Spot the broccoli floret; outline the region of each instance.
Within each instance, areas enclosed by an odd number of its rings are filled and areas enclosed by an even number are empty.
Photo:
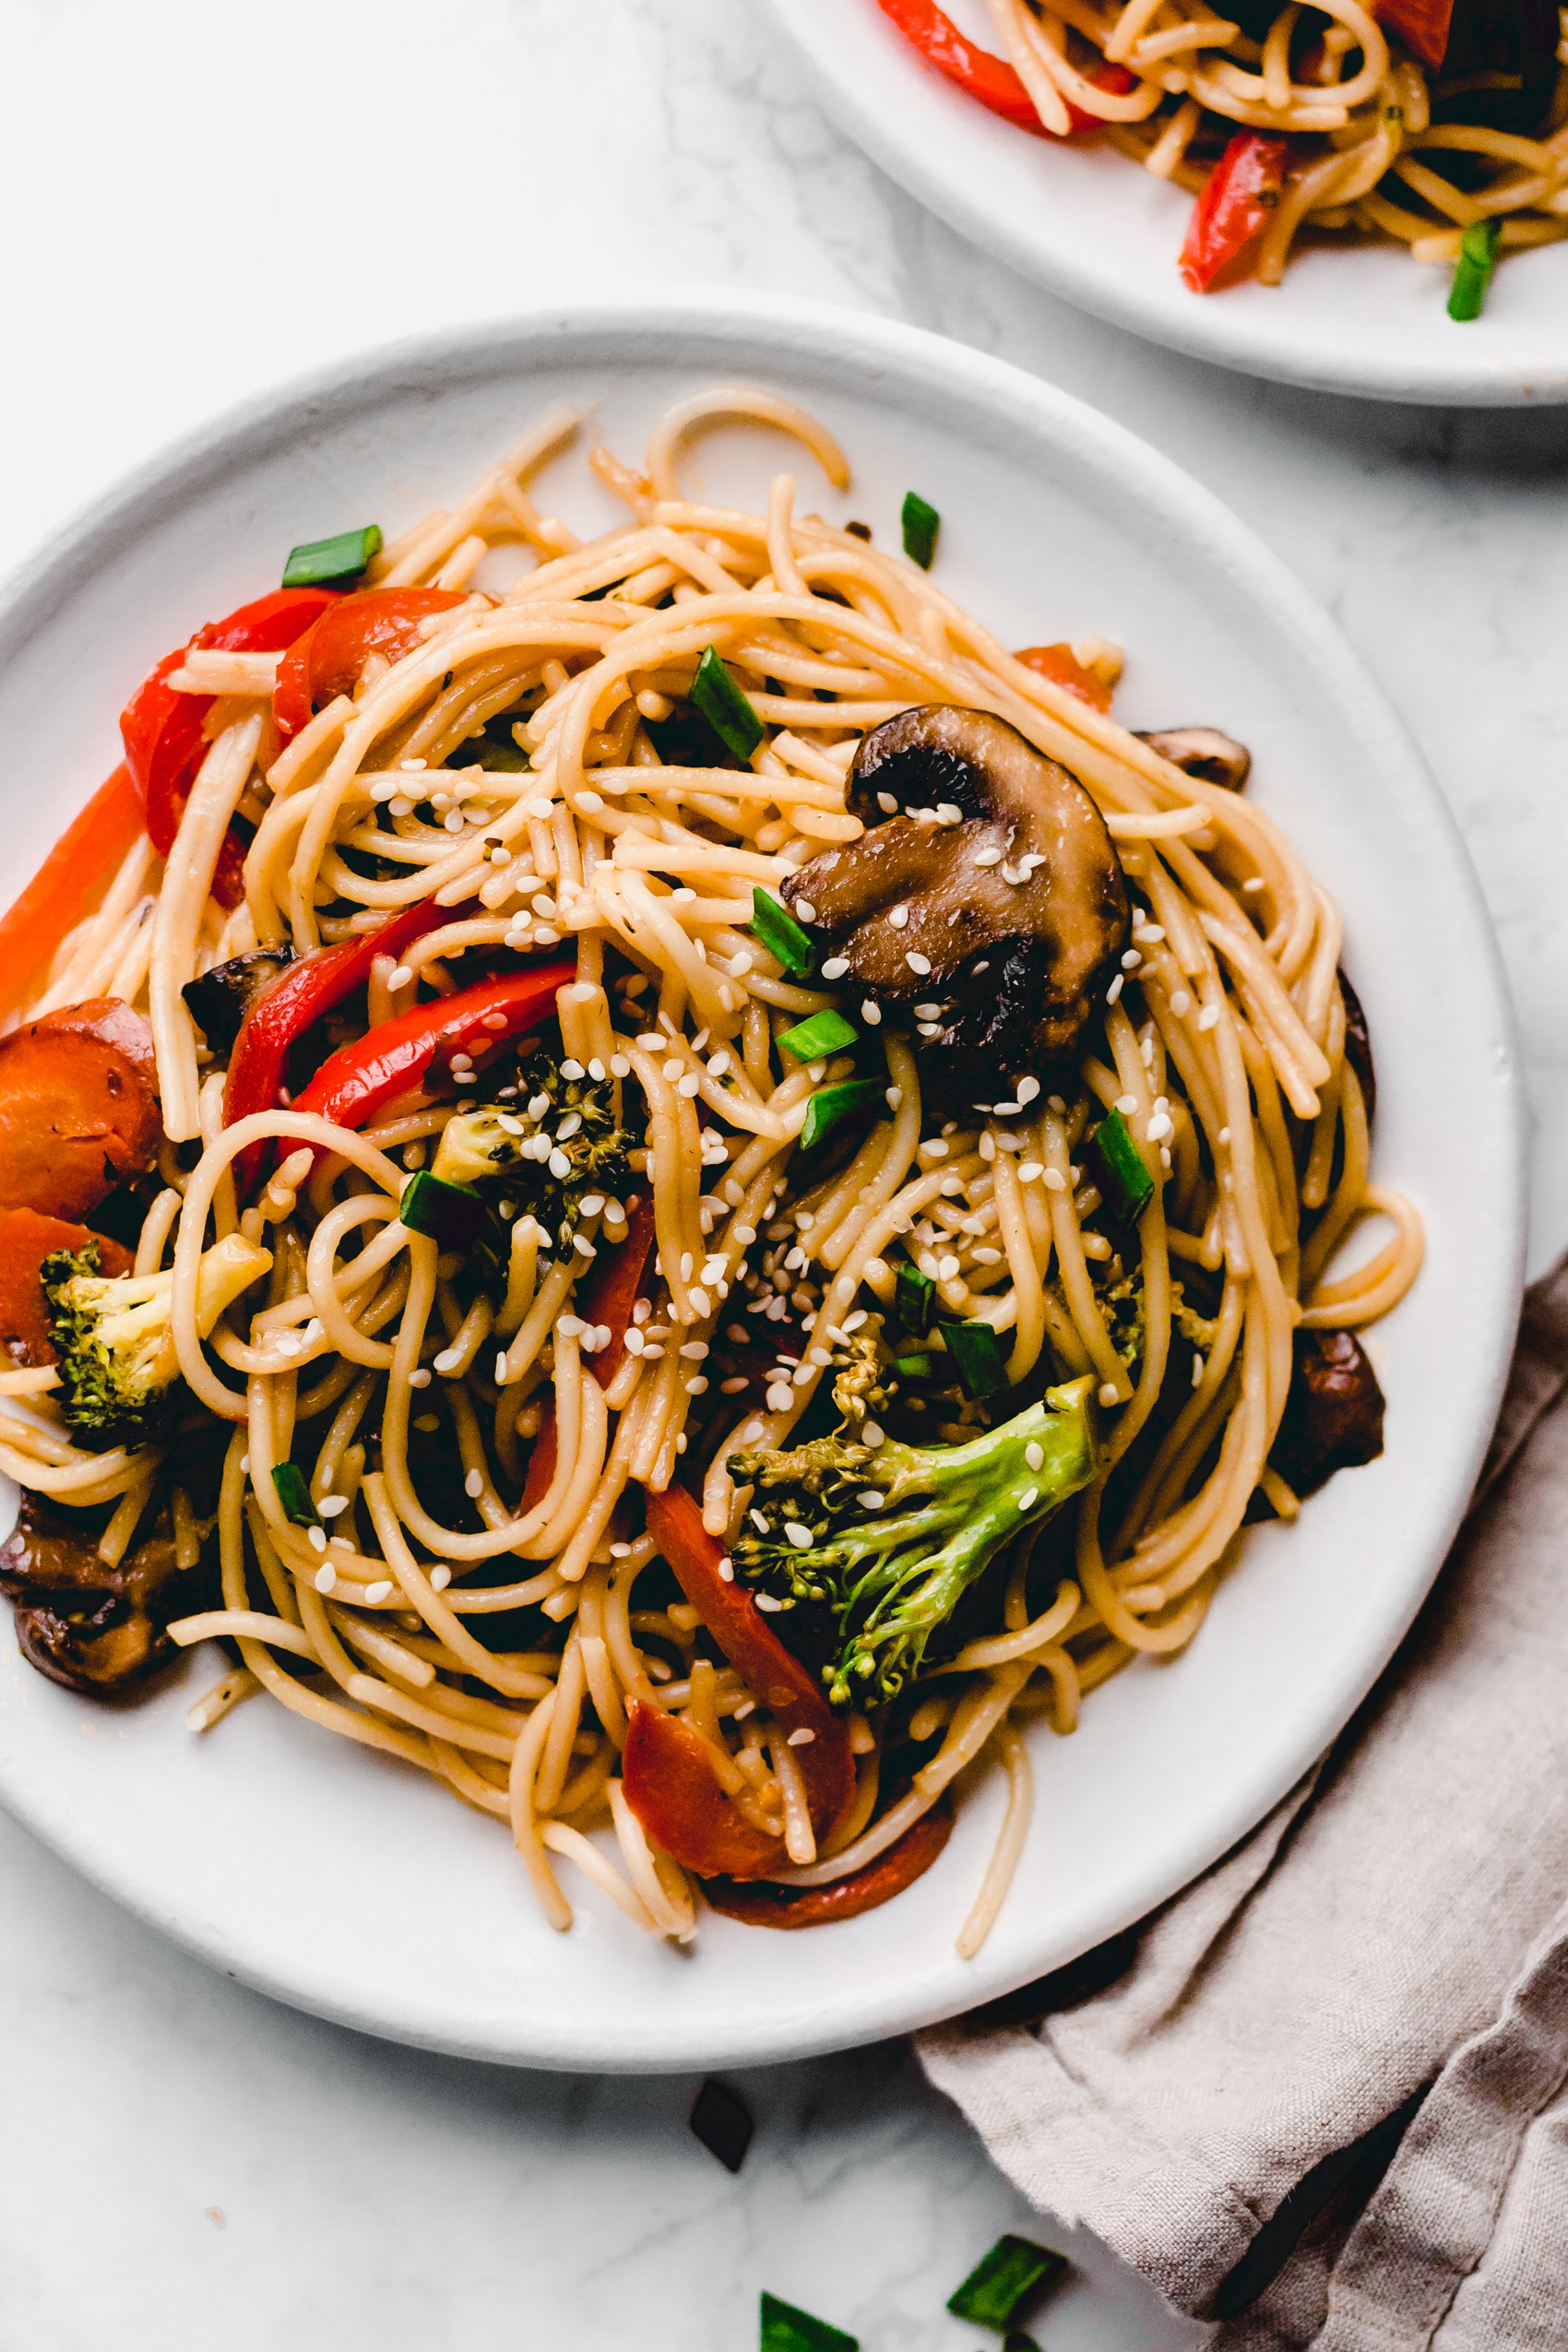
[[[177,1381],[178,1364],[171,1325],[172,1271],[148,1276],[103,1277],[96,1241],[77,1252],[58,1252],[44,1259],[41,1270],[59,1364],[65,1418],[74,1429],[109,1444],[144,1443],[157,1432]],[[272,1254],[232,1233],[203,1254],[198,1277],[196,1324],[204,1340],[231,1302],[271,1267]]]
[[[529,1212],[561,1249],[570,1245],[585,1196],[600,1192],[619,1198],[631,1179],[626,1155],[636,1138],[616,1123],[612,1081],[595,1077],[572,1060],[559,1063],[540,1055],[518,1070],[514,1099],[491,1102],[454,1115],[442,1134],[431,1171],[440,1181],[478,1190],[492,1206],[503,1192],[513,1206],[502,1213],[505,1221]]]
[[[736,1482],[754,1486],[753,1504],[731,1550],[736,1574],[788,1606],[804,1601],[826,1610],[836,1627],[837,1654],[822,1670],[832,1704],[870,1705],[893,1698],[920,1669],[928,1643],[995,1555],[1021,1531],[1044,1518],[1091,1479],[1099,1464],[1087,1377],[1056,1389],[1002,1426],[961,1445],[921,1448],[885,1439],[874,1447],[843,1431],[790,1451],[755,1450],[731,1455],[728,1467]]]

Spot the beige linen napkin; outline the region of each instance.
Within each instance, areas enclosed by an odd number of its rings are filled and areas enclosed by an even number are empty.
[[[1093,2229],[1182,2312],[1218,2322],[1215,2352],[1565,2352],[1568,2323],[1568,1261],[1529,1294],[1501,1423],[1469,1515],[1431,1600],[1383,1681],[1335,1749],[1254,1833],[1125,1942],[1125,1973],[1085,1998],[1072,1970],[1034,1988],[1039,2023],[1005,2024],[987,2013],[921,2037],[924,2066],[980,2131],[997,2163],[1039,2206]]]

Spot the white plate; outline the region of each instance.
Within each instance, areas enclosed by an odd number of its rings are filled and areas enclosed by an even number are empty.
[[[819,307],[693,296],[465,330],[357,361],[251,406],[158,460],[72,528],[0,603],[0,711],[8,897],[114,758],[114,717],[128,688],[171,643],[274,580],[289,545],[374,517],[389,531],[457,494],[540,407],[564,396],[587,407],[628,457],[669,398],[712,380],[762,381],[812,405],[852,455],[854,487],[836,499],[804,454],[788,447],[805,507],[869,519],[886,544],[910,485],[943,512],[940,584],[1016,643],[1101,633],[1131,648],[1123,711],[1134,725],[1219,722],[1254,747],[1256,788],[1344,904],[1349,967],[1368,1005],[1380,1066],[1377,1169],[1409,1188],[1428,1222],[1431,1257],[1415,1292],[1376,1336],[1389,1398],[1388,1451],[1378,1464],[1336,1479],[1293,1528],[1259,1530],[1192,1651],[1172,1666],[1138,1665],[1092,1698],[1076,1738],[1037,1740],[1038,1812],[1017,1882],[986,1950],[966,1966],[952,1952],[999,1815],[994,1787],[968,1805],[938,1866],[897,1903],[851,1923],[791,1936],[707,1919],[692,1953],[649,1944],[575,1880],[580,1924],[564,1940],[543,1925],[503,1833],[419,1776],[253,1700],[205,1740],[185,1732],[184,1707],[214,1675],[214,1653],[139,1705],[114,1711],[56,1690],[21,1661],[0,1610],[0,1798],[92,1879],[184,1945],[267,1991],[364,2029],[486,2059],[600,2070],[682,2068],[792,2057],[915,2027],[1018,1986],[1137,1918],[1223,1851],[1285,1791],[1349,1716],[1417,1610],[1462,1510],[1498,1399],[1516,1313],[1522,1235],[1520,1123],[1510,1016],[1489,931],[1461,845],[1402,730],[1329,624],[1281,566],[1206,493],[1115,425],[1009,367],[909,329]],[[784,444],[765,432],[724,430],[700,452],[708,493],[759,503]],[[554,466],[541,493],[581,530],[612,519],[580,460]]]
[[[923,63],[873,0],[767,0],[778,34],[794,47],[838,124],[897,182],[965,236],[1051,291],[1123,327],[1216,363],[1316,388],[1416,402],[1481,407],[1568,402],[1568,244],[1508,256],[1495,276],[1481,319],[1458,325],[1445,315],[1448,270],[1417,264],[1391,245],[1301,251],[1277,290],[1248,283],[1217,295],[1195,296],[1182,284],[1176,265],[1193,200],[1099,142],[1061,144],[1035,137],[996,118]],[[981,0],[944,0],[949,13],[985,47],[997,46]]]

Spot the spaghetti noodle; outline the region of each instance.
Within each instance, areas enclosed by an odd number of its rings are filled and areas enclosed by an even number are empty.
[[[688,497],[677,480],[683,440],[718,415],[756,419],[802,439],[841,489],[849,468],[819,423],[769,395],[729,388],[683,403],[654,429],[644,472],[595,447],[588,462],[630,519],[583,545],[527,489],[578,421],[555,410],[452,512],[416,523],[281,651],[194,644],[161,671],[166,701],[205,696],[194,773],[148,788],[181,803],[164,861],[141,839],[21,1006],[11,1047],[102,1034],[101,999],[148,1010],[163,1119],[155,1169],[133,1182],[135,1265],[116,1277],[106,1241],[43,1259],[50,1335],[0,1381],[28,1409],[0,1420],[0,1463],[123,1601],[148,1528],[166,1525],[175,1588],[215,1558],[217,1587],[167,1627],[181,1646],[224,1637],[236,1662],[191,1711],[199,1731],[257,1694],[431,1776],[509,1830],[546,1918],[569,1925],[568,1871],[585,1875],[645,1932],[689,1937],[698,1901],[790,1927],[881,1901],[936,1859],[956,1776],[985,1755],[1005,1767],[1007,1819],[959,1944],[976,1952],[1004,1896],[1032,1803],[1027,1723],[1070,1734],[1086,1695],[1135,1656],[1174,1653],[1195,1634],[1251,1513],[1297,1509],[1288,1443],[1304,1356],[1390,1309],[1420,1267],[1420,1219],[1368,1170],[1368,1063],[1332,903],[1264,812],[1108,715],[1121,657],[1101,643],[1010,654],[919,568],[797,508],[787,473],[759,515]],[[855,985],[806,894],[880,838],[867,778],[879,729],[978,727],[1073,798],[1117,904],[1071,1048],[1039,1069],[943,1061],[944,1006]],[[811,1528],[769,1516],[768,1492],[844,1420],[868,1522],[916,1464],[1016,1451],[1015,1520],[904,1670],[834,1666],[778,1559],[823,1562]],[[984,826],[944,806],[898,815],[929,863],[967,844],[1004,907],[1023,907],[1050,854],[976,850]],[[133,1302],[160,1347],[168,1408],[129,1432],[114,1421],[117,1334]],[[1362,1218],[1383,1217],[1394,1238],[1348,1275],[1335,1253]],[[22,1535],[0,1560],[24,1605],[49,1578]],[[78,1604],[81,1641],[130,1621]],[[239,839],[244,895],[214,896]]]

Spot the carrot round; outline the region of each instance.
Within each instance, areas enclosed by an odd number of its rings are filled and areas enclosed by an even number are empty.
[[[23,1207],[0,1210],[0,1352],[16,1366],[44,1367],[57,1360],[40,1274],[43,1259],[59,1251],[79,1252],[90,1242],[97,1242],[101,1272],[111,1277],[131,1273],[134,1262],[131,1253],[111,1238],[95,1234],[81,1225]]]
[[[30,1207],[43,1215],[78,1220],[87,1215],[124,1181],[151,1166],[162,1132],[150,1031],[144,1018],[118,1000],[103,999],[60,1009],[0,1039],[0,1208]]]
[[[126,766],[117,767],[55,843],[39,870],[0,921],[0,1015],[17,1006],[63,941],[101,897],[105,884],[144,829],[144,808]]]

